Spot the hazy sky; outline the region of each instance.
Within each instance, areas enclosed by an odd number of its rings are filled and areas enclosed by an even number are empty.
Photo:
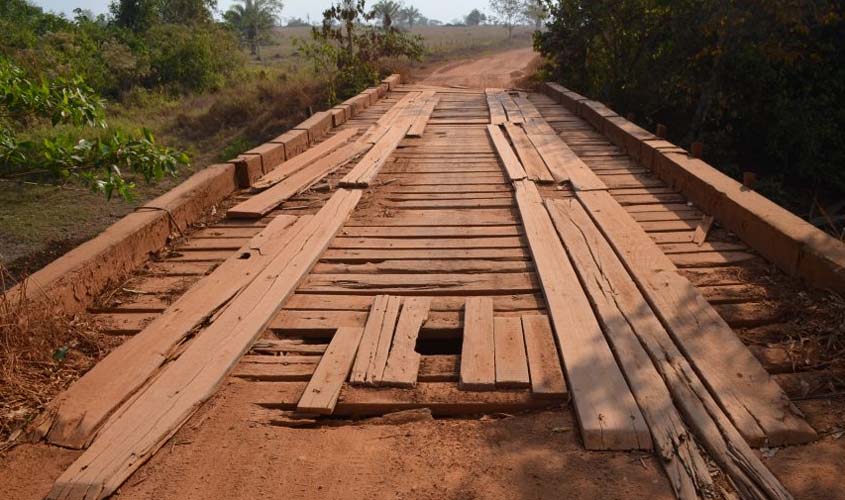
[[[446,22],[460,18],[474,8],[478,8],[483,11],[488,11],[488,0],[464,0],[459,2],[452,0],[405,0],[405,4],[414,4],[426,17]],[[107,11],[110,0],[29,0],[34,4],[55,12],[63,12],[71,16],[74,8],[81,8],[90,10],[97,14],[103,13]],[[283,19],[291,17],[300,17],[304,19],[308,14],[313,21],[321,19],[322,13],[332,2],[328,0],[286,0],[282,15]],[[218,0],[218,9],[222,11],[232,4],[232,0]],[[376,0],[368,0],[367,4],[371,5]]]

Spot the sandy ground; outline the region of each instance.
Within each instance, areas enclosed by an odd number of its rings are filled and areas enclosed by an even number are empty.
[[[656,459],[648,453],[588,452],[581,447],[571,407],[523,414],[453,419],[425,419],[398,425],[380,425],[372,421],[333,421],[322,427],[298,429],[277,425],[279,413],[257,406],[254,401],[266,401],[270,385],[232,380],[204,407],[145,465],[125,482],[118,499],[149,500],[358,499],[424,499],[451,500],[488,499],[671,499],[671,489]],[[799,406],[824,438],[810,445],[786,448],[767,453],[766,462],[797,499],[845,499],[845,486],[840,477],[845,468],[845,438],[839,433],[845,421],[845,400],[803,402]],[[21,445],[0,457],[0,499],[17,500],[42,498],[61,473],[80,453],[44,445]],[[513,72],[525,67],[531,58],[530,50],[517,50],[462,66],[451,65],[434,72],[425,82],[505,86]]]
[[[436,68],[421,79],[421,83],[436,85],[455,85],[473,88],[506,88],[511,86],[514,81],[526,76],[526,71],[532,60],[538,57],[531,47],[506,51],[480,58],[474,59],[454,61]]]

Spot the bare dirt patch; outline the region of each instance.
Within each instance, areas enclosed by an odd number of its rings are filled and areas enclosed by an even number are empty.
[[[507,88],[513,86],[514,82],[523,78],[528,75],[528,69],[535,58],[539,57],[532,48],[528,47],[500,52],[489,56],[453,62],[434,68],[430,73],[422,74],[419,83],[434,85],[454,85],[475,88]]]

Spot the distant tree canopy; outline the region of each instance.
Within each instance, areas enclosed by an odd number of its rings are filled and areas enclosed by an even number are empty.
[[[488,17],[482,12],[477,9],[472,9],[464,18],[464,23],[468,26],[477,26],[486,22]]]
[[[512,39],[513,28],[524,19],[525,11],[525,7],[524,0],[489,0],[490,7],[498,18],[498,22],[506,27],[508,31],[508,40]]]
[[[546,33],[535,33],[535,46],[550,62],[547,69],[552,78],[585,95],[607,102],[620,114],[634,113],[639,122],[649,127],[658,122],[668,125],[671,138],[685,145],[694,140],[705,142],[705,155],[728,171],[754,170],[785,188],[801,185],[811,192],[833,189],[841,199],[845,192],[845,35],[842,3],[835,0],[776,0],[746,3],[711,0],[664,2],[649,0],[562,0],[547,3],[551,16]]]
[[[283,4],[281,0],[236,0],[236,4],[224,13],[224,20],[240,34],[245,43],[249,46],[251,54],[260,58],[260,46],[262,42],[266,42],[270,31],[278,23],[278,17],[282,10]]]

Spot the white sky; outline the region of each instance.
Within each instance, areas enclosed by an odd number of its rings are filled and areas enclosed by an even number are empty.
[[[425,17],[446,22],[456,19],[460,19],[474,8],[489,12],[487,0],[464,0],[460,2],[452,0],[406,0],[402,3],[415,5]],[[88,9],[98,14],[107,12],[110,0],[29,0],[34,4],[42,7],[46,10],[59,13],[63,12],[72,17],[72,11],[76,8]],[[331,0],[286,0],[282,14],[282,18],[299,17],[305,19],[306,15],[310,15],[312,21],[316,21],[322,18],[322,12],[331,4]],[[227,9],[233,0],[218,0],[218,9],[222,11]],[[367,0],[367,6],[371,5],[377,0]]]

